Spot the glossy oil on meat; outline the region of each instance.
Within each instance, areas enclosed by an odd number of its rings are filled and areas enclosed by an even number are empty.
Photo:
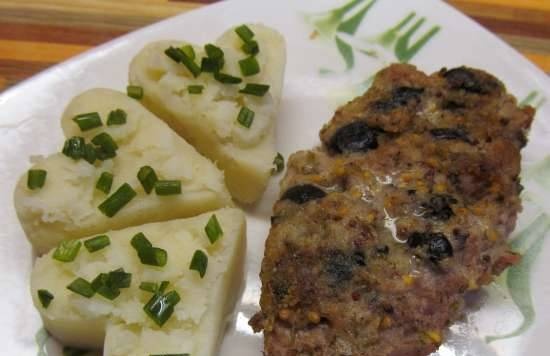
[[[393,65],[378,73],[368,92],[339,109],[320,133],[322,146],[310,151],[300,151],[290,157],[286,175],[282,181],[280,199],[275,205],[261,273],[262,287],[261,310],[250,322],[256,331],[264,330],[265,356],[424,356],[436,350],[444,338],[446,327],[463,316],[464,295],[489,283],[507,267],[518,262],[520,257],[508,249],[507,238],[514,228],[520,206],[520,150],[527,143],[526,135],[535,112],[531,107],[520,108],[498,79],[482,71],[464,67],[440,71],[429,76],[408,65]]]

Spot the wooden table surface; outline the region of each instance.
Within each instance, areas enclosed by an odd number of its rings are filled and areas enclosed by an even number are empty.
[[[203,6],[217,0],[193,0],[189,1],[175,0],[0,0],[0,91],[50,66],[113,38],[168,17]],[[448,0],[448,2],[502,38],[539,66],[544,71],[550,74],[550,0]]]

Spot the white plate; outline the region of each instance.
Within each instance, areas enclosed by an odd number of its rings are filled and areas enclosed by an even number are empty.
[[[545,272],[550,266],[550,244],[543,241],[550,227],[550,206],[546,200],[550,186],[550,160],[543,160],[550,151],[550,104],[540,101],[550,97],[550,81],[545,74],[493,35],[442,2],[427,0],[406,1],[380,0],[368,8],[369,0],[354,0],[354,9],[333,12],[331,18],[328,11],[343,5],[341,0],[279,0],[275,1],[235,0],[220,3],[152,25],[96,48],[42,73],[3,93],[0,98],[0,203],[4,210],[0,218],[0,261],[1,275],[0,332],[3,337],[2,355],[60,355],[60,346],[43,332],[38,314],[33,308],[29,292],[29,275],[32,263],[31,249],[20,228],[12,204],[12,193],[17,177],[29,168],[29,155],[48,154],[58,150],[62,141],[59,119],[65,106],[74,95],[93,87],[126,88],[128,61],[149,41],[168,38],[183,39],[198,43],[210,42],[231,26],[245,22],[262,22],[279,30],[287,38],[288,60],[283,101],[278,123],[278,149],[286,156],[297,149],[310,148],[318,143],[318,130],[330,117],[336,106],[361,91],[372,74],[387,64],[407,55],[407,51],[394,51],[396,43],[405,44],[406,32],[412,32],[409,47],[431,30],[439,29],[409,61],[428,72],[464,64],[485,69],[498,76],[519,99],[530,96],[531,102],[540,106],[530,137],[529,145],[523,152],[524,209],[517,232],[528,226],[534,229],[521,236],[517,245],[521,251],[530,251],[521,266],[481,292],[483,307],[452,327],[448,340],[436,354],[442,356],[543,356],[550,333],[550,274]],[[277,179],[273,179],[260,204],[247,211],[249,220],[246,289],[237,308],[235,320],[225,336],[220,355],[260,355],[262,338],[253,334],[247,324],[248,319],[258,308],[260,285],[258,276],[271,208],[278,191]],[[534,321],[517,335],[486,344],[485,337],[492,335],[504,335],[517,329],[523,322],[524,314]],[[385,36],[388,42],[386,47],[380,45],[380,35],[408,17],[399,29]],[[365,16],[356,29],[348,19],[364,12]],[[335,32],[340,40],[340,52],[336,45]],[[336,28],[340,20],[347,24]],[[349,51],[354,53],[352,66]],[[345,58],[351,67],[346,71]]]

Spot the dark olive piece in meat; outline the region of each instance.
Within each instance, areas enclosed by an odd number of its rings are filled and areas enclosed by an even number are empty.
[[[428,219],[443,221],[449,220],[454,214],[454,213],[450,205],[457,203],[457,200],[451,196],[447,195],[433,195],[429,201],[422,204],[421,206],[423,210],[422,216]]]
[[[458,90],[463,90],[467,92],[479,94],[487,94],[499,86],[495,81],[488,78],[483,78],[470,69],[463,66],[443,72],[443,77],[445,78],[451,89]]]
[[[385,245],[380,245],[375,248],[375,251],[378,256],[383,256],[388,255],[389,251],[389,246]]]
[[[359,251],[355,252],[352,257],[354,261],[358,266],[366,266],[366,264],[365,257],[363,253]]]
[[[315,186],[308,184],[304,184],[291,187],[282,195],[281,200],[290,200],[298,204],[303,204],[311,200],[319,199],[325,197],[326,193],[321,189]]]
[[[374,109],[381,111],[390,111],[400,107],[405,106],[411,101],[419,102],[421,96],[424,91],[424,88],[402,87],[398,87],[391,92],[391,97],[386,100],[380,100],[376,101],[372,104]]]
[[[338,129],[329,142],[329,148],[337,153],[356,152],[365,152],[371,149],[375,149],[378,147],[378,143],[377,139],[378,131],[368,126],[365,122],[357,121],[342,127]]]
[[[436,128],[430,130],[430,134],[436,139],[445,140],[451,140],[455,139],[464,141],[469,143],[470,141],[467,133],[464,129],[460,128]]]
[[[456,101],[450,100],[443,102],[442,107],[442,109],[452,111],[466,108],[466,105],[462,103]]]
[[[350,255],[342,251],[334,250],[336,251],[330,251],[326,254],[325,259],[325,271],[329,278],[330,282],[334,283],[338,283],[347,281],[352,279],[353,275],[353,270],[359,264],[354,260],[355,255],[350,256]]]
[[[427,252],[430,258],[433,262],[437,262],[443,259],[453,256],[453,248],[451,244],[447,238],[441,233],[431,233],[428,241],[427,242]]]
[[[412,248],[415,248],[419,246],[423,245],[426,239],[426,234],[418,232],[414,232],[408,237],[407,241],[407,245]]]

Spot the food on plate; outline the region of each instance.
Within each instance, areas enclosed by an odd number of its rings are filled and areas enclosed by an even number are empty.
[[[64,243],[37,260],[31,275],[31,289],[34,302],[49,333],[66,345],[82,348],[104,348],[104,356],[142,356],[172,354],[176,355],[215,356],[227,321],[239,294],[242,282],[246,244],[244,214],[239,209],[225,208],[190,218],[149,224],[106,233]]]
[[[288,161],[287,173],[282,182],[280,199],[275,205],[261,273],[262,286],[261,311],[250,322],[256,331],[264,329],[265,356],[306,355],[422,356],[434,352],[443,341],[446,328],[464,313],[465,294],[489,283],[506,268],[517,263],[521,257],[510,250],[506,240],[514,228],[520,205],[520,152],[535,113],[531,107],[520,108],[499,80],[483,71],[465,67],[441,70],[429,76],[408,65],[390,65],[377,74],[372,86],[366,93],[340,108],[320,133],[322,148],[294,153]]]
[[[129,77],[130,83],[143,88],[143,104],[165,121],[179,134],[196,147],[199,152],[216,162],[224,171],[228,188],[234,198],[241,202],[251,203],[259,199],[265,188],[274,166],[275,152],[275,121],[281,96],[286,57],[284,39],[277,31],[262,25],[252,24],[237,27],[226,32],[213,44],[207,44],[202,47],[179,41],[161,41],[150,43],[138,53],[131,63]]]
[[[122,93],[106,89],[93,89],[74,98],[63,113],[62,124],[66,139],[62,152],[47,157],[34,159],[33,167],[20,178],[15,191],[14,200],[18,217],[28,238],[38,253],[42,254],[58,244],[61,240],[72,239],[134,225],[189,216],[231,205],[231,198],[224,184],[223,173],[211,162],[202,156],[164,123],[141,106],[139,102]]]

